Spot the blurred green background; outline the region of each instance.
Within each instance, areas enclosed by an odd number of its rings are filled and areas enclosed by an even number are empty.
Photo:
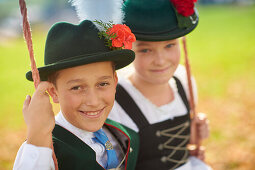
[[[192,72],[197,80],[199,96],[198,111],[207,113],[210,121],[211,131],[211,137],[203,143],[207,147],[206,156],[206,160],[215,170],[254,170],[255,150],[255,77],[255,6],[251,3],[241,3],[239,1],[233,4],[200,4],[198,7],[200,18],[199,25],[196,30],[187,36],[188,50],[190,58]],[[34,90],[33,83],[29,82],[25,79],[25,74],[30,68],[30,64],[27,47],[22,36],[21,20],[18,8],[18,2],[0,0],[0,95],[0,170],[12,169],[12,165],[19,147],[25,139],[26,133],[26,129],[22,115],[22,108],[23,102],[27,94],[32,94]],[[29,16],[32,22],[32,27],[34,50],[37,66],[43,66],[44,47],[47,31],[52,23],[62,20],[77,23],[78,21],[73,10],[67,2],[63,3],[58,0],[53,2],[47,1],[40,1],[30,0],[28,4]],[[44,11],[38,14],[38,10],[40,6],[45,6]],[[55,105],[56,113],[58,109]],[[7,18],[13,18],[8,21]]]

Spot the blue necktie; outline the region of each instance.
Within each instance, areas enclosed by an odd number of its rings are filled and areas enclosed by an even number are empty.
[[[105,168],[107,169],[116,168],[118,166],[119,162],[117,158],[115,150],[114,150],[112,145],[108,139],[108,138],[105,133],[101,128],[100,130],[99,130],[95,132],[94,131],[95,138],[92,139],[95,140],[95,141],[100,143],[105,146],[105,148],[107,152],[107,164]]]

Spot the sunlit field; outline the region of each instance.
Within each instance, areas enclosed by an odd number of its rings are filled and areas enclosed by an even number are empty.
[[[199,100],[197,108],[198,112],[206,112],[210,121],[211,131],[210,138],[203,143],[207,147],[206,156],[206,162],[217,170],[254,170],[255,149],[255,73],[255,6],[203,6],[198,8],[200,15],[199,27],[187,37],[188,49],[191,65],[192,72],[196,79],[199,92]],[[5,170],[12,169],[12,165],[19,147],[25,139],[26,133],[26,127],[22,115],[22,108],[23,102],[27,94],[32,94],[34,90],[33,83],[29,82],[25,79],[25,74],[30,68],[30,63],[27,48],[22,36],[17,39],[0,39],[0,95],[0,159],[0,170]],[[37,26],[33,26],[33,40],[36,60],[38,66],[43,66],[43,61],[44,46],[46,35],[46,31]],[[56,113],[58,108],[54,106]]]

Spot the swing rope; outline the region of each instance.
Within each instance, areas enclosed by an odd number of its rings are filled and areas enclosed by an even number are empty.
[[[32,75],[33,81],[34,79],[34,85],[36,89],[39,83],[40,83],[40,79],[38,69],[37,69],[34,57],[33,47],[31,33],[30,26],[27,17],[27,11],[26,4],[24,0],[19,0],[20,10],[23,17],[23,29],[24,37],[26,41],[29,53],[31,65]]]
[[[36,63],[34,58],[34,54],[32,40],[30,25],[28,21],[27,14],[27,10],[25,0],[19,0],[19,3],[21,14],[23,17],[23,28],[24,38],[26,42],[29,53],[31,65],[32,76],[34,83],[35,89],[37,88],[40,82],[40,78],[38,68],[37,70]],[[54,151],[53,142],[51,142],[52,156],[54,162],[55,168],[55,170],[58,170],[58,165],[55,153]]]
[[[201,144],[201,140],[199,138],[198,133],[198,129],[196,124],[194,120],[195,117],[197,112],[196,113],[196,108],[195,106],[193,90],[191,78],[191,71],[188,56],[187,47],[186,38],[185,35],[182,39],[183,44],[183,48],[185,57],[185,64],[187,76],[189,92],[190,100],[189,100],[191,116],[191,130],[190,145],[189,149],[191,149],[194,154],[197,155]]]

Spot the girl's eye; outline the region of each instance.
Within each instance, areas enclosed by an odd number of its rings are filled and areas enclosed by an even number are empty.
[[[70,89],[72,90],[80,90],[82,88],[79,86],[75,86]]]
[[[167,43],[166,48],[170,48],[174,46],[174,44],[168,44]]]
[[[139,52],[144,53],[150,52],[149,51],[149,49],[141,49],[143,50],[139,50]]]
[[[168,44],[164,47],[168,48],[171,48],[174,44]]]

